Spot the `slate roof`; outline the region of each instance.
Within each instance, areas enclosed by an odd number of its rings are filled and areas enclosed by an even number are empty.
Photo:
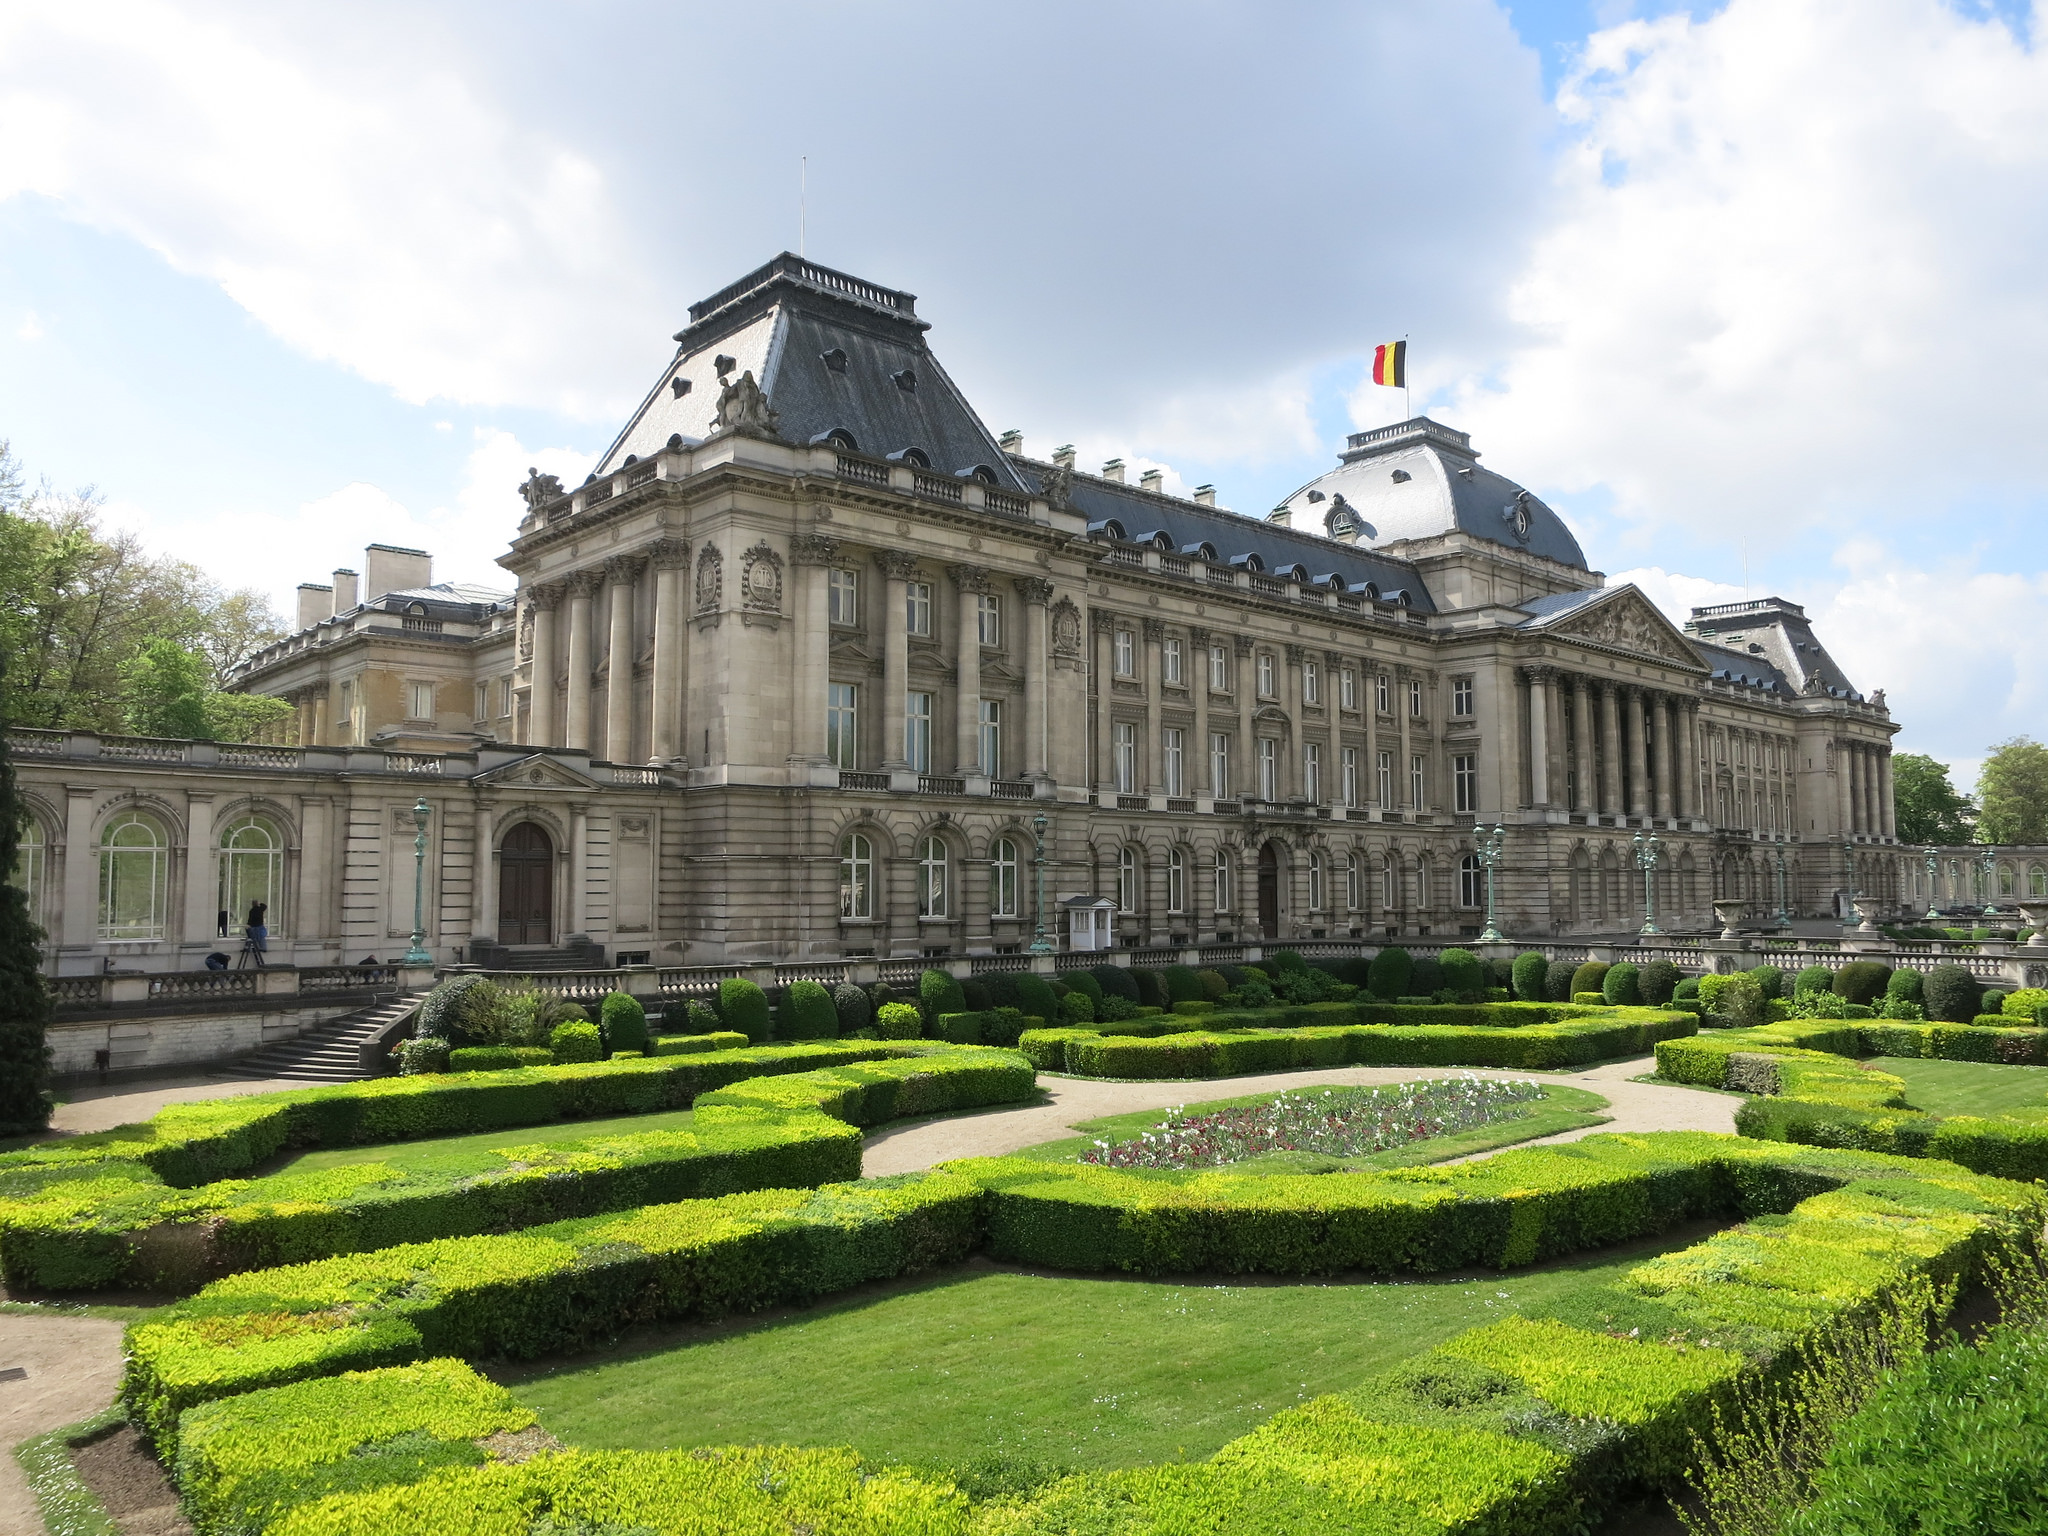
[[[1735,675],[1771,672],[1791,694],[1807,692],[1811,680],[1818,679],[1818,689],[1834,696],[1859,700],[1863,697],[1820,641],[1800,605],[1774,596],[1755,600],[1693,609],[1685,629],[1704,653],[1710,651],[1725,659],[1710,663],[1718,669],[1729,666]]]
[[[369,611],[396,611],[414,602],[422,602],[432,609],[507,607],[515,600],[514,592],[467,583],[439,583],[425,587],[400,590],[382,594],[360,606]],[[443,612],[440,617],[453,616]]]

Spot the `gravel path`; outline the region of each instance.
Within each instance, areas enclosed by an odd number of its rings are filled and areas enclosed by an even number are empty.
[[[1733,1133],[1736,1097],[1692,1089],[1632,1082],[1628,1079],[1654,1071],[1654,1058],[1646,1056],[1569,1073],[1523,1073],[1485,1069],[1352,1067],[1195,1081],[1113,1082],[1040,1075],[1040,1086],[1049,1093],[1050,1103],[991,1110],[885,1130],[867,1139],[863,1174],[873,1176],[919,1170],[953,1158],[999,1155],[1070,1134],[1075,1123],[1119,1113],[1310,1086],[1374,1085],[1466,1074],[1556,1082],[1597,1092],[1610,1101],[1608,1125],[1565,1132],[1522,1145],[1571,1140],[1604,1131],[1696,1130]]]
[[[74,1134],[106,1130],[121,1125],[147,1120],[167,1104],[319,1086],[308,1081],[266,1078],[250,1079],[187,1075],[105,1087],[73,1086],[60,1090],[67,1100],[57,1107],[51,1126],[52,1131]]]
[[[121,1323],[107,1319],[0,1314],[0,1368],[25,1368],[26,1378],[0,1382],[0,1476],[0,1536],[43,1536],[44,1526],[12,1448],[21,1441],[84,1419],[112,1404],[122,1371]]]

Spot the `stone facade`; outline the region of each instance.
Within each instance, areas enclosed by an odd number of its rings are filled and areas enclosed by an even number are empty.
[[[1552,510],[1479,463],[1463,435],[1425,418],[1350,438],[1340,466],[1261,519],[1224,511],[1206,486],[1188,501],[992,437],[930,353],[911,298],[784,256],[699,306],[648,401],[581,488],[533,475],[508,553],[513,592],[435,586],[419,552],[371,549],[365,570],[302,589],[300,632],[247,663],[238,685],[298,702],[298,745],[255,748],[22,732],[12,738],[35,819],[27,873],[61,969],[97,968],[110,955],[182,967],[220,946],[217,915],[259,889],[270,901],[276,949],[306,964],[396,955],[413,927],[415,801],[429,807],[422,885],[427,943],[440,960],[579,937],[662,965],[1012,950],[1033,942],[1041,816],[1047,921],[1069,897],[1110,897],[1121,943],[1476,933],[1483,921],[1478,829],[1504,828],[1496,885],[1501,930],[1529,937],[1633,931],[1643,919],[1636,839],[1656,837],[1659,922],[1699,930],[1716,896],[1741,896],[1763,917],[1782,903],[1796,913],[1841,912],[1851,890],[1894,911],[1905,898],[1891,808],[1889,712],[1851,687],[1793,605],[1774,599],[1699,612],[1680,630],[1632,587],[1607,588]]]

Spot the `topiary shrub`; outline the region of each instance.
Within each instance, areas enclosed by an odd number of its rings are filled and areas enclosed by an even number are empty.
[[[1719,1010],[1733,1027],[1754,1027],[1767,1022],[1767,1003],[1758,984],[1749,973],[1740,973],[1727,978],[1719,999]]]
[[[1696,1000],[1700,998],[1702,989],[1702,977],[1686,977],[1679,982],[1673,992],[1673,1000]]]
[[[958,979],[962,995],[967,1007],[968,1011],[979,1012],[994,1006],[994,998],[982,978],[970,977]]]
[[[1670,1002],[1680,979],[1680,973],[1676,965],[1668,961],[1658,960],[1641,965],[1637,979],[1637,988],[1641,1002],[1649,1006],[1661,1006]]]
[[[1443,987],[1441,964],[1435,956],[1419,956],[1413,960],[1409,984],[1415,993],[1427,996],[1432,995]]]
[[[1579,994],[1588,992],[1603,993],[1603,985],[1609,966],[1606,962],[1588,961],[1576,967],[1571,984],[1572,995],[1576,998]]]
[[[878,1035],[883,1039],[914,1039],[920,1036],[922,1029],[922,1017],[916,1005],[892,1002],[884,1004],[877,1012],[876,1025]]]
[[[1092,968],[1084,973],[1072,973],[1068,978],[1070,985],[1083,986],[1080,977],[1084,974],[1097,983],[1098,1003],[1104,997],[1115,995],[1135,1004],[1142,1002],[1135,979],[1130,971],[1121,967],[1105,964]]]
[[[770,1037],[770,1016],[768,1000],[762,989],[755,983],[744,978],[728,978],[720,982],[718,1011],[723,1027],[746,1034],[751,1044],[761,1044]]]
[[[445,980],[430,991],[415,1019],[415,1035],[444,1037],[457,1045],[473,1042],[492,1043],[505,996],[500,986],[483,975],[470,973]]]
[[[1720,1008],[1720,997],[1729,979],[1727,974],[1711,973],[1699,978],[1696,989],[1696,994],[1703,1008],[1711,1013],[1718,1013]]]
[[[596,1062],[602,1059],[603,1051],[601,1035],[597,1025],[586,1021],[562,1023],[554,1029],[550,1038],[550,1047],[555,1062],[563,1064]]]
[[[1748,973],[1758,984],[1766,1001],[1777,1000],[1784,996],[1785,977],[1782,968],[1767,965],[1757,967]]]
[[[1879,962],[1859,960],[1847,963],[1835,973],[1831,989],[1851,1003],[1866,1004],[1883,995],[1890,978],[1891,968]]]
[[[788,1038],[795,1040],[830,1039],[838,1033],[839,1019],[832,995],[819,983],[808,980],[799,980],[790,984],[785,1014],[788,1025]]]
[[[1632,962],[1620,962],[1610,966],[1602,980],[1601,991],[1605,1002],[1618,1006],[1641,1006],[1642,999],[1639,987],[1640,967]]]
[[[1994,1015],[2002,1017],[2002,1006],[2007,994],[2003,989],[1987,988],[1980,996],[1978,1007],[1980,1015]]]
[[[1461,1000],[1476,1000],[1488,983],[1485,970],[1478,957],[1462,947],[1449,947],[1442,952],[1439,962],[1441,968],[1443,988],[1457,994]]]
[[[1284,948],[1275,951],[1269,958],[1272,964],[1282,970],[1297,970],[1306,969],[1308,963],[1298,952],[1290,948]]]
[[[1925,976],[1915,970],[1902,968],[1894,971],[1886,987],[1886,999],[1920,1004],[1924,1001]]]
[[[1547,982],[1549,962],[1540,952],[1526,951],[1514,957],[1511,966],[1511,986],[1516,1000],[1530,1002],[1544,1002],[1549,1000]]]
[[[1577,968],[1575,963],[1567,961],[1553,961],[1548,964],[1545,974],[1545,1001],[1570,1003],[1572,982]]]
[[[395,1052],[401,1075],[417,1075],[447,1072],[451,1051],[450,1041],[439,1036],[415,1036],[400,1043]]]
[[[1979,1012],[1980,985],[1966,969],[1953,963],[1941,963],[1928,973],[1923,990],[1923,1005],[1930,1019],[1941,1022],[1966,1023]]]
[[[1202,1000],[1219,1001],[1230,990],[1230,983],[1220,971],[1213,969],[1203,969],[1196,973],[1202,989]]]
[[[527,1065],[520,1051],[511,1047],[486,1046],[454,1048],[447,1053],[447,1070],[451,1073],[517,1069]],[[551,1053],[542,1051],[542,1055],[551,1057]]]
[[[2023,987],[2008,993],[2000,1004],[2000,1013],[2030,1025],[2040,1008],[2048,1005],[2048,989]]]
[[[1880,1011],[1880,1017],[1893,1020],[1925,1021],[1925,1009],[1921,1003],[1912,999],[1888,994]]]
[[[1801,970],[1795,978],[1793,996],[1795,1000],[1813,993],[1831,990],[1833,974],[1826,966],[1812,965]]]
[[[1017,1045],[1022,1033],[1030,1024],[1025,1014],[1017,1007],[996,1007],[982,1014],[981,1043],[990,1046],[1013,1048]]]
[[[1079,990],[1070,990],[1065,997],[1058,999],[1058,1023],[1069,1026],[1079,1026],[1096,1022],[1096,1006],[1092,999]]]
[[[644,1009],[638,1000],[627,993],[615,991],[606,995],[601,1003],[599,1020],[601,1039],[606,1052],[632,1051],[644,1053],[649,1035]]]
[[[1026,1015],[1039,1018],[1050,1024],[1059,1017],[1057,997],[1050,983],[1043,976],[1028,973],[1017,976],[1017,989],[1018,1005]],[[1086,996],[1085,989],[1074,987],[1069,992],[1081,992]]]
[[[1389,1000],[1408,994],[1413,968],[1412,957],[1407,950],[1398,946],[1388,946],[1380,951],[1370,964],[1368,974],[1368,988],[1374,997]]]
[[[1162,969],[1160,977],[1172,1005],[1182,1002],[1204,1000],[1206,995],[1201,979],[1194,968],[1182,965],[1173,965]]]
[[[831,992],[831,1001],[834,1008],[838,1034],[849,1034],[869,1026],[873,1017],[873,1010],[867,995],[861,987],[847,983],[840,983]]]
[[[1119,995],[1106,995],[1096,1007],[1098,1022],[1118,1022],[1128,1020],[1139,1016],[1142,1006]],[[1061,999],[1063,1006],[1066,999]]]

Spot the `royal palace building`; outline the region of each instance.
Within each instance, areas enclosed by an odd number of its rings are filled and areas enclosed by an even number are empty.
[[[1747,899],[1751,920],[1903,904],[1884,695],[1859,692],[1793,603],[1774,598],[1696,611],[1680,629],[1631,586],[1606,586],[1555,511],[1483,463],[1465,434],[1426,418],[1351,435],[1335,467],[1262,517],[1225,510],[1207,486],[1185,500],[1112,461],[1093,472],[990,431],[932,353],[912,297],[784,255],[693,307],[671,361],[583,486],[532,474],[505,554],[506,590],[434,583],[426,553],[372,545],[361,568],[301,588],[297,632],[247,660],[236,685],[296,704],[290,744],[234,745],[17,730],[9,738],[33,815],[22,868],[58,970],[196,966],[262,900],[277,955],[309,965],[395,955],[420,921],[436,959],[502,964],[564,946],[663,965],[1017,951],[1035,941],[1186,945],[1235,939],[1477,934],[1491,872],[1500,930],[1526,939],[1636,931],[1651,897],[1660,927],[1700,930],[1716,897]]]

